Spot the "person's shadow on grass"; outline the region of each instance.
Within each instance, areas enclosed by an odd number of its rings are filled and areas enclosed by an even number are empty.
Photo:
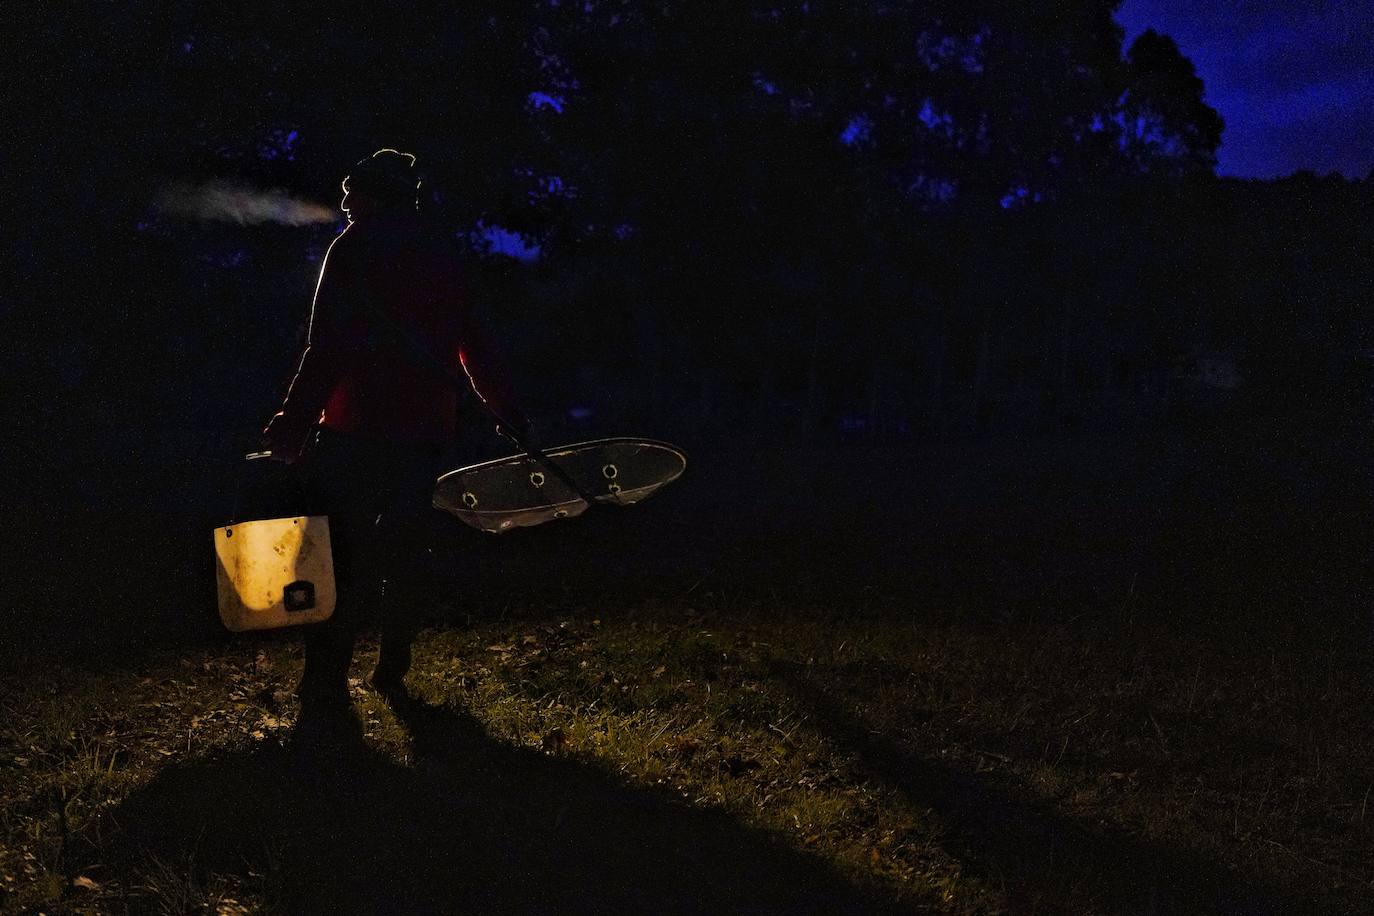
[[[413,736],[414,764],[406,767],[359,741],[304,758],[276,745],[167,769],[112,813],[119,830],[103,850],[115,867],[132,875],[151,863],[183,863],[190,879],[209,887],[221,875],[253,887],[274,907],[290,912],[436,912],[873,913],[899,909],[843,878],[823,861],[787,847],[764,831],[745,827],[722,813],[694,808],[668,794],[627,786],[593,765],[503,743],[490,737],[474,718],[454,708],[401,699],[393,707]]]
[[[854,756],[861,770],[900,790],[916,808],[930,811],[946,829],[944,848],[958,859],[966,875],[1004,891],[1009,912],[1123,914],[1211,913],[1250,916],[1329,912],[1315,900],[1314,888],[1277,887],[1235,872],[1198,851],[1162,844],[1091,819],[1074,817],[1036,800],[1022,788],[951,765],[931,751],[924,753],[867,726],[865,710],[836,693],[828,683],[816,681],[802,665],[777,660],[774,672],[806,711],[814,726],[838,747]]]

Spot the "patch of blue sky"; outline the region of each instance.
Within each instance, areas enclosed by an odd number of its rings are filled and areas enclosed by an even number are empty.
[[[502,255],[524,262],[536,261],[540,253],[540,245],[530,243],[519,233],[494,225],[480,228],[478,234],[486,244],[489,253]]]
[[[530,105],[534,110],[540,110],[548,108],[559,114],[563,113],[566,102],[564,97],[540,91],[530,92],[527,98]]]
[[[872,125],[872,121],[864,114],[853,116],[839,136],[840,142],[848,147],[865,142],[870,138]]]
[[[299,132],[294,129],[274,129],[263,139],[257,144],[256,152],[259,159],[270,161],[280,159],[288,161],[295,161],[295,148],[299,138]]]
[[[942,115],[935,108],[932,99],[926,97],[917,117],[928,129],[935,130],[951,123],[952,119],[948,114]]]
[[[1043,201],[1043,196],[1039,191],[1033,192],[1026,186],[1016,186],[1008,191],[999,201],[1001,209],[1012,209]]]

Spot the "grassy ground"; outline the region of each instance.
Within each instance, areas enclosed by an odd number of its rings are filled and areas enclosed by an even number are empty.
[[[682,911],[933,909],[942,912],[1296,912],[1320,907],[1357,911],[1374,880],[1366,670],[1359,659],[1333,649],[1315,682],[1298,677],[1291,663],[1188,646],[1160,632],[1121,637],[1060,627],[993,629],[762,613],[723,614],[673,605],[629,609],[617,618],[530,619],[427,632],[420,644],[413,702],[393,710],[358,688],[366,743],[321,767],[289,753],[298,652],[284,640],[187,655],[164,653],[122,670],[27,669],[4,686],[1,880],[12,907],[182,911],[385,909],[389,899],[424,908],[541,908]]]
[[[0,907],[17,911],[379,911],[1259,913],[1374,912],[1374,732],[1360,515],[1321,456],[1294,455],[1287,444],[1242,449],[1187,441],[1113,451],[1059,446],[995,460],[975,449],[900,464],[838,455],[768,495],[759,481],[799,473],[785,461],[758,461],[746,486],[660,497],[662,506],[473,544],[462,585],[471,613],[449,612],[419,639],[411,702],[390,707],[355,684],[365,736],[322,762],[292,752],[299,650],[288,636],[208,640],[117,653],[38,651],[11,660],[0,675]],[[865,495],[815,509],[819,496],[847,489]],[[354,673],[361,677],[376,648],[363,645]]]

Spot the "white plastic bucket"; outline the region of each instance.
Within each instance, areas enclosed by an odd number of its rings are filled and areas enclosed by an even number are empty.
[[[215,536],[219,614],[227,629],[236,632],[294,626],[327,620],[335,609],[336,595],[328,521],[324,515],[251,521],[216,528]]]

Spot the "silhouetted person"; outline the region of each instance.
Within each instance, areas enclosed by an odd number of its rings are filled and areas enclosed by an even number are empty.
[[[425,539],[437,516],[430,499],[446,445],[455,438],[459,394],[451,380],[401,340],[401,329],[420,342],[432,359],[464,370],[479,396],[511,423],[526,426],[504,373],[473,319],[452,244],[423,231],[417,212],[417,183],[412,155],[385,149],[360,162],[344,181],[342,207],[351,223],[331,244],[319,277],[305,352],[281,409],[263,432],[274,459],[302,465],[315,512],[329,516],[339,600],[331,620],[305,628],[305,669],[298,689],[302,721],[348,715],[351,708],[347,680],[356,631],[371,619],[381,615],[381,650],[369,682],[386,697],[402,694],[418,620],[414,609],[423,600]]]

